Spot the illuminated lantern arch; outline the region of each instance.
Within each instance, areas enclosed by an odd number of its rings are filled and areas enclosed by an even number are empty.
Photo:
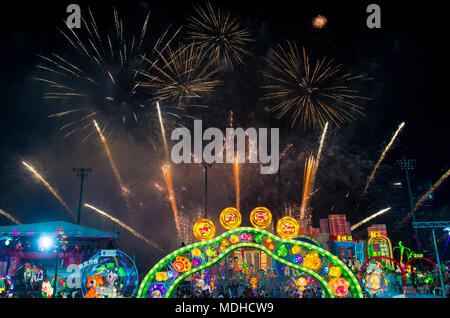
[[[180,283],[194,274],[210,267],[217,263],[235,250],[241,248],[248,248],[259,249],[275,260],[316,280],[325,293],[325,297],[332,298],[340,295],[328,284],[332,278],[322,272],[322,266],[335,266],[341,270],[343,279],[348,283],[349,296],[359,299],[363,297],[361,288],[353,272],[337,257],[321,247],[301,241],[290,239],[283,239],[271,233],[261,229],[250,227],[240,227],[226,232],[211,240],[198,242],[178,249],[161,259],[147,274],[140,285],[137,297],[142,298],[152,297],[151,289],[157,282],[156,277],[157,273],[170,271],[173,263],[177,258],[183,257],[191,261],[196,257],[202,257],[202,262],[197,266],[193,266],[186,271],[177,273],[164,282],[165,289],[161,291],[160,297],[167,298],[172,297]],[[321,267],[317,268],[306,262],[307,256],[302,262],[294,263],[293,258],[299,255],[293,255],[292,250],[298,245],[307,255],[324,258]],[[217,250],[218,254],[200,255],[199,251],[211,248]],[[276,253],[282,245],[287,253]],[[225,240],[232,244],[224,244]]]

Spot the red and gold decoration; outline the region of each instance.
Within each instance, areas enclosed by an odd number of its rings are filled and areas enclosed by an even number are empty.
[[[278,221],[277,226],[277,232],[280,237],[284,239],[292,239],[297,237],[298,235],[300,226],[296,219],[295,219],[291,217],[283,217]]]
[[[205,241],[210,240],[214,237],[215,233],[215,227],[212,221],[208,219],[200,219],[195,223],[193,228],[193,232],[196,238],[201,241]]]
[[[268,227],[270,224],[272,220],[272,216],[270,210],[264,207],[258,207],[254,209],[253,210],[250,215],[250,221],[252,225],[256,228],[260,229],[264,229]]]
[[[339,297],[343,297],[347,295],[349,291],[349,289],[350,283],[346,280],[342,278],[334,278],[330,280],[328,284],[331,288],[334,294]]]
[[[185,257],[183,256],[180,256],[176,257],[175,261],[173,264],[174,269],[179,272],[185,272],[191,270],[191,264],[189,260]]]
[[[240,212],[236,208],[230,207],[225,209],[221,212],[219,219],[222,226],[227,230],[235,229],[236,228],[240,226],[242,220]]]

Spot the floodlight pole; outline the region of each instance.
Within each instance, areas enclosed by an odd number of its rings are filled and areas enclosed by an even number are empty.
[[[81,210],[82,198],[83,190],[84,178],[87,177],[90,172],[92,172],[92,169],[90,168],[73,168],[73,171],[76,175],[77,176],[81,178],[80,187],[80,191],[78,209],[78,215],[77,222],[78,226],[80,224],[81,214]]]
[[[442,291],[442,297],[445,298],[446,298],[446,293],[445,286],[443,278],[440,260],[439,254],[436,241],[435,233],[435,229],[433,228],[432,227],[432,232],[433,240],[435,251],[438,269],[440,280]]]

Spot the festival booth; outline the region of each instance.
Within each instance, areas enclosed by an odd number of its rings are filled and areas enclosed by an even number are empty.
[[[0,275],[7,277],[18,287],[23,287],[27,284],[37,283],[42,284],[46,277],[55,276],[56,258],[58,258],[58,268],[57,276],[62,279],[73,273],[68,269],[68,265],[77,265],[85,261],[102,249],[113,247],[114,240],[118,238],[118,234],[61,221],[5,226],[0,227]]]

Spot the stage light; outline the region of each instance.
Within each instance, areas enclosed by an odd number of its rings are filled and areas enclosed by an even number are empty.
[[[39,248],[46,249],[52,247],[53,241],[49,236],[43,236],[39,238]]]

